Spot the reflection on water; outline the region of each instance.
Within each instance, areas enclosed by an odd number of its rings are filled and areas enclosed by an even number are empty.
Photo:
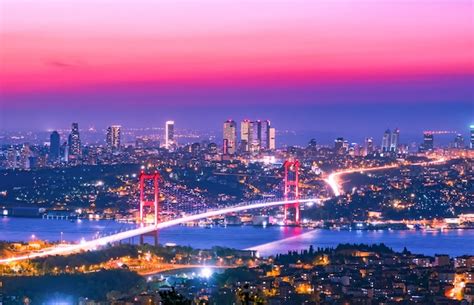
[[[318,247],[334,247],[338,244],[343,243],[384,243],[396,250],[400,251],[405,247],[415,253],[420,253],[429,255],[440,254],[448,254],[452,256],[457,256],[467,254],[474,255],[474,230],[456,230],[434,231],[415,231],[411,230],[399,231],[377,230],[379,231],[337,231],[316,229],[305,233],[298,236],[250,247],[250,249],[257,250],[262,255],[271,255],[277,253],[284,253],[288,251],[297,251],[306,249],[311,245]]]
[[[269,227],[265,228],[249,226],[237,227],[215,227],[210,229],[197,227],[174,226],[160,231],[159,238],[161,243],[173,243],[200,248],[210,248],[214,246],[219,246],[243,249],[249,248],[258,250],[261,255],[268,255],[306,249],[311,245],[315,247],[333,247],[340,243],[383,243],[397,250],[402,250],[406,246],[411,252],[432,255],[438,253],[444,253],[454,256],[466,254],[474,254],[474,230],[418,231],[351,231],[313,230],[291,227]],[[124,224],[106,220],[94,221],[84,220],[80,221],[50,220],[23,218],[5,218],[0,218],[0,240],[15,241],[28,241],[34,233],[36,238],[52,241],[59,241],[61,237],[67,241],[78,241],[82,238],[91,239],[97,235],[106,235],[135,227],[135,224]]]

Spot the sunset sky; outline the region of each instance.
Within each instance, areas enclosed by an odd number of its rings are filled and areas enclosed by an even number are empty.
[[[115,123],[132,126],[159,125],[172,117],[183,127],[219,128],[223,119],[253,116],[272,119],[275,125],[285,128],[343,132],[349,128],[359,132],[396,126],[417,131],[424,129],[463,129],[474,120],[474,8],[471,0],[416,0],[250,1],[202,0],[198,1],[96,0],[0,0],[0,128],[63,128],[73,121],[100,126]],[[294,115],[298,117],[301,126],[294,126]]]

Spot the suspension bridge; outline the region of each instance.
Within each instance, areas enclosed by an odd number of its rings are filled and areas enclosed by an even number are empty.
[[[300,197],[299,188],[299,169],[300,163],[296,160],[289,160],[284,163],[284,187],[283,198],[244,202],[238,204],[215,209],[200,213],[182,216],[175,219],[160,222],[159,215],[159,173],[155,172],[151,174],[147,174],[142,170],[139,177],[140,183],[140,208],[138,221],[140,225],[139,227],[107,236],[99,237],[92,240],[83,240],[77,244],[61,245],[24,255],[0,259],[0,263],[7,263],[55,255],[66,255],[83,251],[94,250],[107,245],[117,243],[123,240],[131,239],[135,237],[140,237],[142,244],[144,236],[151,235],[155,238],[155,244],[157,244],[157,232],[161,229],[177,225],[200,220],[226,214],[239,212],[256,209],[284,206],[284,222],[289,221],[290,213],[290,209],[294,209],[294,218],[293,223],[299,224],[300,220],[300,204],[309,203],[313,203],[320,204],[328,198]],[[336,196],[342,195],[340,176],[350,173],[376,171],[391,169],[404,165],[411,166],[423,166],[441,163],[446,161],[443,157],[433,161],[407,164],[398,164],[369,168],[349,169],[331,174],[325,181],[331,188]],[[145,187],[147,183],[153,187],[153,200],[148,200],[145,195]],[[147,223],[147,217],[151,213],[152,217],[152,224]]]

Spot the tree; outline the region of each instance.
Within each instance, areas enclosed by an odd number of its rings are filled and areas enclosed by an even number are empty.
[[[173,287],[172,290],[168,291],[163,291],[159,292],[160,297],[161,297],[163,305],[191,305],[191,301],[187,299],[183,296],[177,293]]]

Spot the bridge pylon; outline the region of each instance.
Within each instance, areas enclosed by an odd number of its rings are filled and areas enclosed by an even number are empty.
[[[150,223],[156,226],[158,224],[159,216],[159,174],[156,170],[153,174],[148,174],[142,169],[140,173],[139,179],[140,187],[140,208],[138,217],[137,221],[141,226],[146,225],[150,225]],[[152,181],[153,195],[152,201],[146,195],[146,185],[148,181]],[[158,245],[158,230],[157,230],[147,234],[153,236],[155,246]],[[144,235],[140,235],[140,243],[143,244],[144,242]],[[152,215],[151,219],[149,218],[150,212],[152,210]]]
[[[285,161],[284,166],[284,196],[285,200],[299,200],[299,170],[300,164],[298,160],[289,159]],[[289,210],[290,208],[294,208],[295,221],[294,221],[297,226],[300,222],[300,216],[299,201],[291,204],[284,204],[284,222],[286,223],[288,222]]]

